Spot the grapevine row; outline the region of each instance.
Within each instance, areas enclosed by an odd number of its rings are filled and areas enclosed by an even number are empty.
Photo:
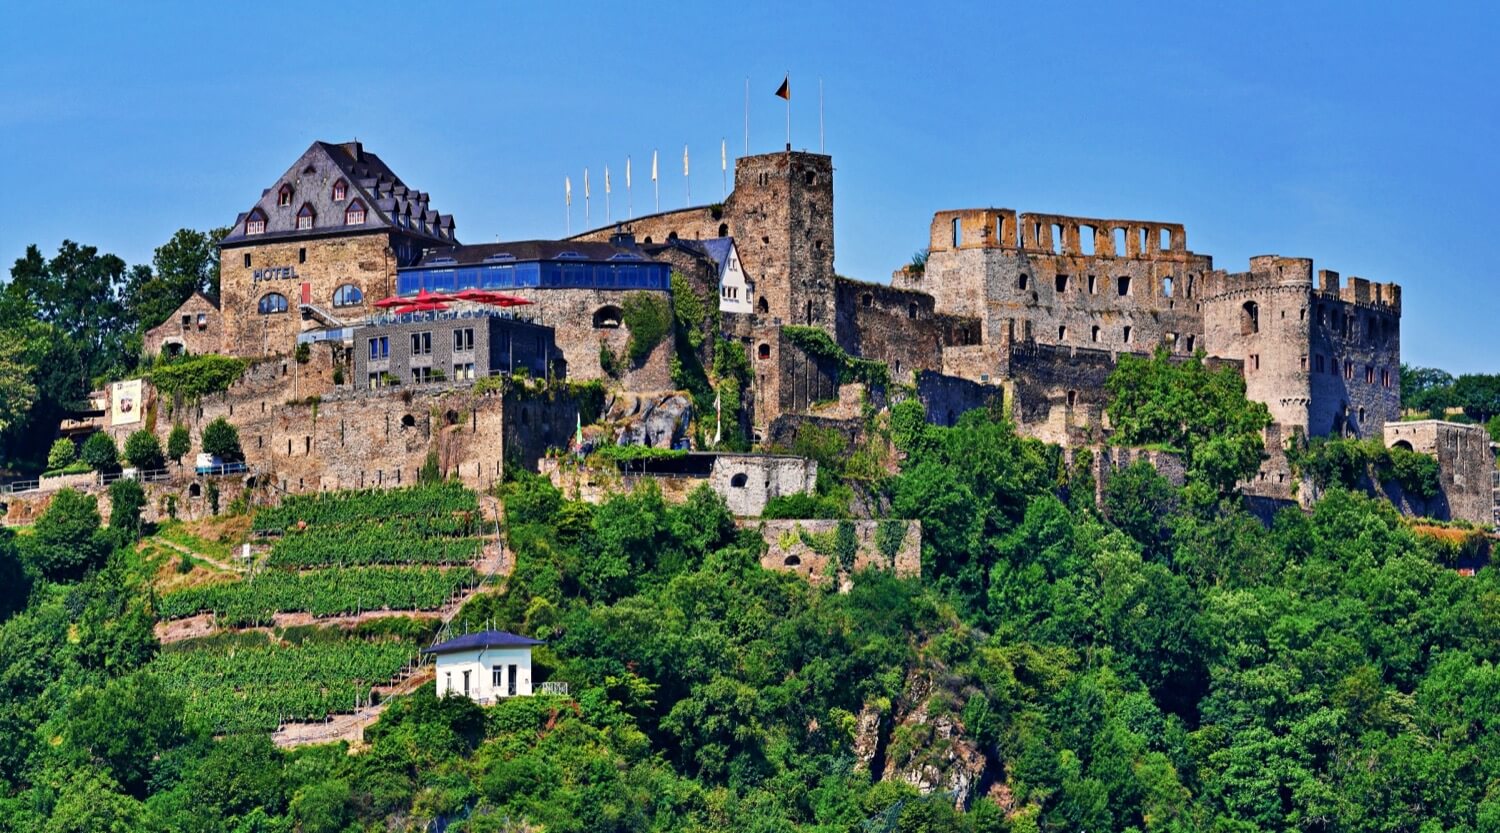
[[[283,537],[274,544],[267,563],[271,566],[301,568],[328,566],[355,566],[385,564],[465,564],[473,561],[482,545],[481,538],[421,537],[396,534],[383,525],[341,528],[325,531],[307,531]]]
[[[351,524],[369,520],[385,520],[397,517],[435,517],[478,511],[476,495],[458,483],[446,482],[400,489],[374,489],[286,496],[280,506],[263,509],[256,514],[253,529],[258,532],[280,532],[293,528],[300,522],[310,524]]]
[[[478,573],[467,567],[444,569],[401,567],[373,567],[360,569],[329,569],[306,572],[267,571],[249,579],[193,587],[169,593],[158,599],[157,615],[168,620],[212,611],[220,627],[236,627],[269,623],[275,612],[306,612],[318,616],[349,614],[375,609],[406,610],[430,610],[440,608],[457,592],[478,582]]]

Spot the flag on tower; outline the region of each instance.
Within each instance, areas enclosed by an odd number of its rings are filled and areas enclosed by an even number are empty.
[[[571,206],[571,182],[569,176],[565,176],[565,201],[567,205]]]
[[[606,195],[611,194],[611,184],[608,166],[606,165],[604,169],[604,186]]]
[[[685,144],[684,148],[683,163],[684,177],[689,176],[689,157],[688,146]]]
[[[628,190],[631,186],[631,160],[630,156],[627,156],[627,162],[625,176],[627,188]]]
[[[780,85],[775,93],[775,95],[789,101],[790,96],[789,83],[789,73],[784,79],[783,83]]]
[[[727,171],[727,139],[721,138],[721,171]]]
[[[586,166],[584,173],[584,177],[583,181],[586,201],[591,196],[590,189],[590,184],[588,168]]]
[[[653,150],[651,174],[651,180],[654,182],[658,180],[658,155],[656,150]]]

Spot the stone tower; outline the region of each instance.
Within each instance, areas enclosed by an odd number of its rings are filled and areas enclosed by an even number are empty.
[[[1361,437],[1380,437],[1384,423],[1399,417],[1399,347],[1400,291],[1396,285],[1373,283],[1356,277],[1344,288],[1336,271],[1320,270],[1314,284],[1312,259],[1268,255],[1252,257],[1248,273],[1210,272],[1202,299],[1206,349],[1210,355],[1241,360],[1249,398],[1266,403],[1276,422],[1312,436],[1343,435]]]
[[[734,237],[742,259],[756,283],[756,310],[758,323],[818,326],[833,334],[835,325],[834,288],[833,166],[829,155],[787,151],[741,158],[736,162],[734,188],[724,208],[729,234]]]

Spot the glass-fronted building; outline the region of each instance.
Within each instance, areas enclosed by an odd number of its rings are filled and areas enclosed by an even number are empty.
[[[628,235],[619,235],[610,243],[563,241],[527,241],[447,247],[428,250],[417,264],[397,270],[397,295],[415,295],[423,290],[430,292],[454,292],[466,289],[507,290],[541,289],[670,290],[670,264],[651,259],[641,252]]]

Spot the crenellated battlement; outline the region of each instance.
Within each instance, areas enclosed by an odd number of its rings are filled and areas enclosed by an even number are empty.
[[[1204,299],[1210,299],[1282,288],[1312,293],[1323,300],[1334,300],[1370,310],[1400,314],[1401,287],[1394,283],[1379,283],[1351,276],[1345,286],[1338,272],[1326,269],[1316,270],[1317,281],[1313,278],[1315,271],[1312,259],[1269,255],[1251,257],[1249,271],[1236,273],[1217,270],[1204,275]]]
[[[1182,224],[1153,221],[1091,218],[1045,213],[1020,213],[1010,208],[982,208],[941,211],[935,214],[930,230],[929,251],[935,252],[983,248],[1009,249],[1032,254],[1084,257],[1133,258],[1155,260],[1184,260],[1192,254],[1187,248],[1185,228]]]

